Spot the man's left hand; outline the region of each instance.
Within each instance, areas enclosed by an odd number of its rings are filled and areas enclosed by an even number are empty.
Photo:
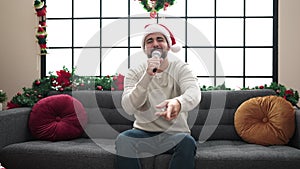
[[[170,100],[166,100],[156,106],[156,108],[161,110],[163,111],[157,112],[156,111],[155,115],[160,116],[169,121],[170,121],[176,118],[178,115],[181,109],[181,105],[179,101],[176,99],[168,99]]]

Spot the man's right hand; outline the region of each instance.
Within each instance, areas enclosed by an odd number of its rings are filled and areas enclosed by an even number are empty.
[[[152,69],[159,69],[159,67],[163,59],[161,58],[155,57],[151,57],[153,58],[149,58],[147,61],[148,66],[147,69],[147,73],[151,76],[153,76],[157,73],[152,71],[154,70]]]

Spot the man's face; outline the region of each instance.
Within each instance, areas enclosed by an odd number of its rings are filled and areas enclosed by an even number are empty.
[[[168,43],[164,35],[160,33],[151,33],[145,37],[145,52],[148,57],[149,58],[153,57],[151,55],[153,50],[158,50],[162,53],[161,57],[164,58],[166,57],[168,52],[170,48],[169,49]]]

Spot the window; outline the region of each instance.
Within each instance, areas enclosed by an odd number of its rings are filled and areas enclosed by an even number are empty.
[[[42,57],[42,76],[47,76],[49,71],[59,70],[64,66],[70,69],[76,67],[76,74],[87,76],[97,76],[112,75],[118,73],[126,74],[126,70],[147,58],[142,56],[141,43],[143,28],[145,24],[158,22],[167,25],[172,31],[176,38],[177,43],[184,48],[178,53],[172,55],[190,64],[199,79],[200,85],[219,85],[225,82],[226,86],[235,89],[243,87],[253,87],[257,85],[268,84],[273,81],[277,81],[278,61],[277,47],[278,41],[278,6],[278,0],[176,0],[174,5],[170,7],[165,11],[161,10],[156,19],[151,19],[138,0],[111,1],[107,0],[63,0],[52,0],[47,2],[47,10],[48,54]]]

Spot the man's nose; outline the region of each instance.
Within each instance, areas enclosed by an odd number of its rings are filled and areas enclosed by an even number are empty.
[[[159,43],[155,40],[153,42],[153,47],[159,47]]]

